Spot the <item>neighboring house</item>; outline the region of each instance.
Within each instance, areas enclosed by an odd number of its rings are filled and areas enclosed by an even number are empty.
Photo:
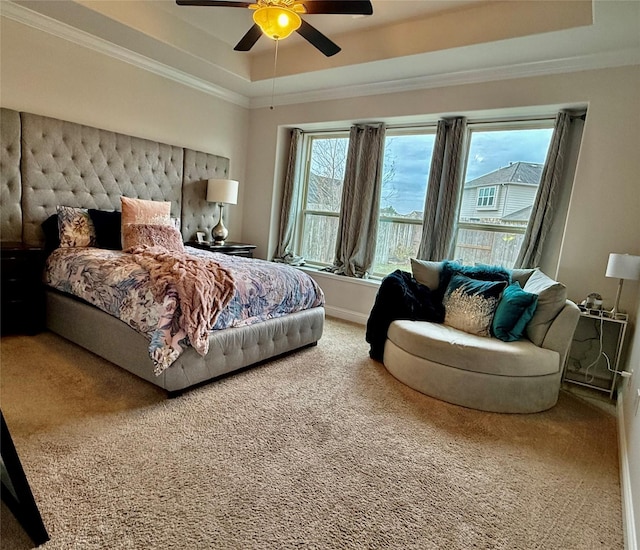
[[[515,162],[507,166],[486,174],[468,182],[464,186],[460,211],[460,221],[472,223],[487,223],[505,225],[526,226],[531,212],[531,207],[534,202],[543,168],[542,164],[522,162]]]

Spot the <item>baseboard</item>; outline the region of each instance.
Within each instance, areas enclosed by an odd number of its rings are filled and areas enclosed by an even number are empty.
[[[366,325],[368,319],[368,315],[338,307],[334,306],[330,306],[325,304],[325,311],[326,315],[354,322],[359,324]]]
[[[635,516],[632,495],[632,490],[630,474],[630,467],[628,453],[627,435],[625,430],[623,400],[622,392],[619,392],[617,400],[617,416],[619,431],[619,446],[621,477],[622,507],[624,539],[625,543],[625,550],[638,550],[638,544],[637,535],[635,527]]]

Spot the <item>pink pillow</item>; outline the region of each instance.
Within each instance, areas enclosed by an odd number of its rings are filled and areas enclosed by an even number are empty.
[[[159,246],[171,252],[181,253],[185,251],[180,232],[171,225],[143,224],[128,224],[124,226],[123,239],[123,250],[127,252],[136,247],[148,247]]]
[[[125,226],[129,224],[143,224],[166,225],[171,225],[170,211],[172,203],[164,201],[154,201],[141,199],[137,199],[121,196],[121,203],[122,215],[121,220],[122,248],[125,249],[124,230]]]

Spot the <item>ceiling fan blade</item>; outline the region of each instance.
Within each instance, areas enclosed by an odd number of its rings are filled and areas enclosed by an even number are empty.
[[[302,2],[304,5],[308,14],[341,14],[364,15],[369,15],[373,14],[373,8],[370,0],[307,0]]]
[[[327,37],[304,20],[302,20],[301,27],[295,31],[318,49],[326,56],[329,57],[335,55],[342,49],[338,46]]]
[[[177,5],[184,6],[205,6],[209,7],[213,6],[222,7],[235,7],[248,8],[253,2],[241,2],[218,0],[176,0]]]
[[[238,43],[234,48],[235,51],[249,51],[255,44],[262,35],[262,32],[260,28],[257,24],[254,24]]]

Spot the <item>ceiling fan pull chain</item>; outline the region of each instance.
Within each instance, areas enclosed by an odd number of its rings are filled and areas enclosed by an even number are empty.
[[[274,64],[272,84],[271,99],[270,111],[274,109],[273,101],[274,103],[274,96],[275,84],[277,64],[278,50],[278,46],[279,40],[275,39],[275,47]]]

